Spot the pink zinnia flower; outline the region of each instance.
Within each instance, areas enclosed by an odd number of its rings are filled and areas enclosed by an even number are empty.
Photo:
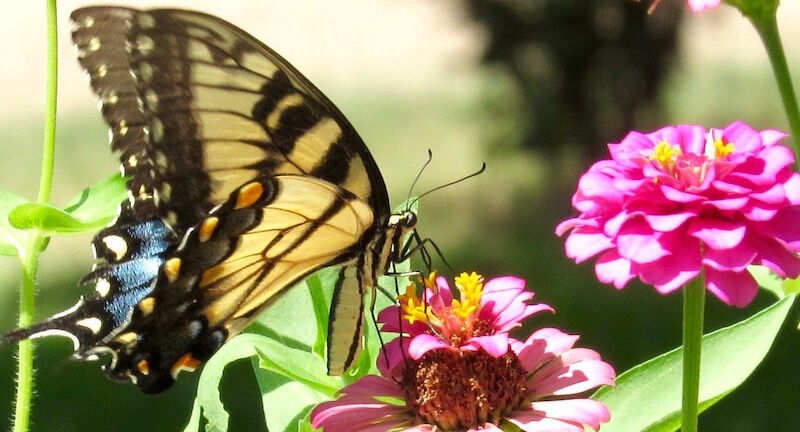
[[[470,351],[481,349],[495,357],[505,354],[508,349],[508,332],[519,325],[524,318],[541,311],[554,311],[547,304],[528,304],[534,293],[525,290],[525,280],[512,276],[493,278],[484,284],[483,277],[474,272],[470,274],[463,273],[454,279],[460,297],[455,300],[447,280],[432,273],[425,282],[425,300],[418,299],[415,289],[408,289],[405,294],[400,296],[398,305],[388,307],[379,313],[378,320],[382,324],[382,331],[402,333],[406,336],[387,343],[386,352],[399,351],[401,340],[408,344],[408,352],[415,361],[430,350],[442,348]]]
[[[504,333],[536,311],[551,308],[526,304],[533,294],[523,292],[525,281],[511,277],[490,280],[477,296],[464,295],[466,290],[474,295],[483,278],[474,274],[455,279],[462,296],[460,300],[453,300],[444,278],[428,279],[428,299],[433,300],[427,308],[413,300],[416,296],[405,294],[401,313],[396,305],[380,313],[387,329],[392,319],[402,319],[403,345],[397,343],[388,352],[390,368],[385,368],[385,359],[379,359],[382,376],[367,376],[344,388],[339,399],[319,405],[311,413],[312,425],[327,432],[350,431],[379,431],[500,430],[512,424],[525,431],[584,431],[584,424],[596,429],[611,417],[603,403],[587,399],[569,397],[598,386],[614,383],[615,372],[595,351],[573,347],[579,337],[549,328],[538,330],[523,343]],[[487,344],[474,342],[480,335],[457,337],[456,324],[468,328],[471,320],[474,332],[481,334],[497,330],[507,345],[500,350],[495,343]],[[415,358],[408,349],[422,339],[419,357]],[[447,339],[447,343],[432,342],[431,338]],[[447,336],[440,330],[453,331]],[[484,325],[475,325],[484,318]]]
[[[722,0],[688,0],[689,8],[694,12],[701,12],[717,8],[720,4]]]
[[[715,9],[720,5],[722,0],[688,0],[688,4],[691,10],[696,13],[703,12],[707,10]],[[650,14],[654,10],[661,0],[654,0],[649,9]]]
[[[778,142],[787,135],[773,130],[757,131],[742,122],[734,122],[722,130],[685,125],[664,128],[647,134],[632,131],[619,144],[608,144],[612,159],[597,162],[581,178],[572,202],[581,215],[563,222],[555,229],[558,236],[571,231],[566,241],[566,253],[578,263],[600,254],[595,266],[598,279],[622,289],[634,276],[653,286],[662,294],[674,291],[704,272],[708,289],[725,303],[743,307],[755,297],[758,286],[746,268],[753,263],[767,266],[784,278],[800,276],[800,260],[795,254],[800,248],[800,176],[791,169],[794,159],[792,152]]]

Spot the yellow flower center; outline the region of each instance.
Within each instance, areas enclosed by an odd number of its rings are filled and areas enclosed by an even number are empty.
[[[735,151],[733,143],[729,143],[725,144],[721,138],[714,140],[715,151],[717,159],[726,157]]]
[[[399,296],[398,300],[402,309],[402,318],[412,324],[418,321],[421,322],[427,322],[427,313],[425,305],[417,295],[415,286],[412,282],[406,289],[405,293]]]
[[[475,272],[470,273],[462,273],[454,279],[458,292],[449,304],[444,304],[439,294],[439,290],[436,284],[436,274],[432,273],[423,280],[425,287],[435,295],[427,301],[419,296],[414,283],[409,284],[404,293],[397,298],[401,308],[401,316],[403,320],[411,324],[419,322],[426,324],[444,340],[448,341],[454,346],[458,346],[469,338],[493,333],[492,323],[485,322],[479,318],[484,277]]]
[[[683,153],[678,145],[672,145],[665,141],[661,141],[654,147],[654,152],[649,159],[656,161],[665,169],[671,169],[674,165],[677,158]]]
[[[453,300],[453,307],[454,311],[460,318],[465,320],[477,310],[480,304],[480,300],[482,293],[483,283],[483,277],[474,272],[470,274],[462,273],[455,278],[456,287],[459,289],[461,300]]]

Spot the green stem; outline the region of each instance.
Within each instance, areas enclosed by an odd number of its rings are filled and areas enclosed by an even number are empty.
[[[800,113],[787,62],[780,37],[775,12],[746,15],[752,23],[760,36],[770,60],[791,130],[795,156],[800,156]]]
[[[702,342],[705,289],[704,279],[702,274],[682,288],[684,293],[683,314],[683,376],[682,409],[682,424],[681,431],[686,432],[697,432],[698,407]]]
[[[46,116],[44,133],[42,169],[37,202],[48,203],[51,191],[53,175],[55,143],[57,88],[57,29],[56,0],[47,0],[47,37],[48,41],[47,54],[47,83]],[[19,318],[18,327],[27,327],[32,324],[35,306],[35,289],[39,255],[46,240],[37,230],[28,233],[24,254],[21,258],[22,270],[22,279],[20,291]],[[19,342],[17,381],[17,388],[13,432],[27,432],[30,427],[30,416],[34,377],[33,363],[34,353],[34,345],[29,339]]]
[[[41,203],[47,203],[50,197],[54,167],[55,141],[57,102],[58,53],[57,46],[57,17],[56,0],[47,0],[47,81],[46,110],[43,145],[43,156],[39,190],[37,201]]]

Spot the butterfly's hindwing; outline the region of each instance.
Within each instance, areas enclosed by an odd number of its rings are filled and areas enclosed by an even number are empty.
[[[160,391],[171,383],[180,367],[179,361],[188,352],[196,362],[205,361],[228,336],[237,333],[281,291],[319,268],[355,259],[364,232],[372,225],[372,212],[364,202],[350,193],[330,183],[304,176],[281,175],[273,178],[261,178],[245,185],[233,192],[226,203],[212,211],[198,226],[189,232],[176,252],[166,259],[152,293],[139,302],[123,332],[109,342],[117,357],[109,373],[116,376],[133,375],[142,390],[148,392]]]
[[[363,255],[355,265],[343,266],[339,273],[332,298],[328,326],[328,353],[327,364],[328,372],[333,375],[341,375],[350,367],[361,352],[364,320],[364,298],[368,289],[373,288],[364,285],[363,277],[361,273],[363,266]]]

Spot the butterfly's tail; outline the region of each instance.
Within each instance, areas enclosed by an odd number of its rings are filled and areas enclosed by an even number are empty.
[[[43,322],[35,324],[29,327],[15,329],[2,335],[0,339],[0,344],[5,345],[16,343],[26,339],[36,338],[42,336],[46,336],[50,334],[55,334],[66,335],[58,328],[64,325],[59,318],[54,318]]]

